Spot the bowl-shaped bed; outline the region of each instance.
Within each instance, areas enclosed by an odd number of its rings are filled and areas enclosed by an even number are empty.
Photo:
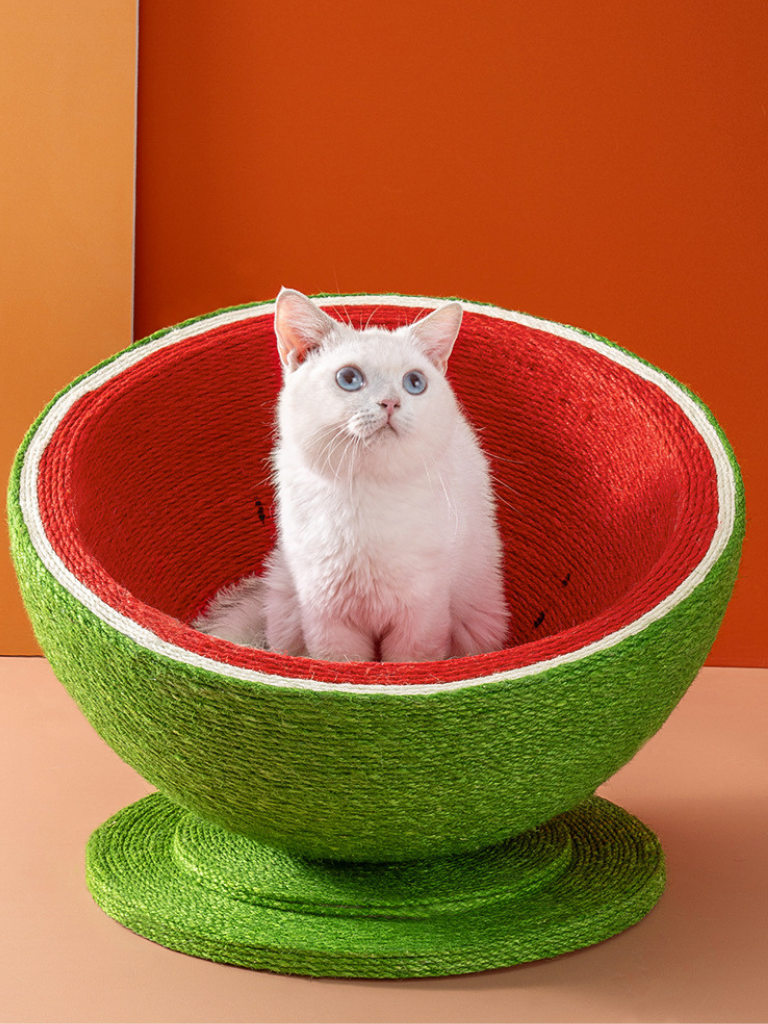
[[[306,973],[395,975],[470,970],[544,956],[596,941],[636,921],[657,899],[664,877],[656,840],[627,814],[590,797],[663,723],[701,667],[716,634],[736,576],[743,526],[741,483],[730,448],[706,407],[679,383],[623,350],[583,331],[468,302],[448,374],[493,466],[513,634],[510,648],[492,654],[423,664],[328,663],[245,648],[201,634],[188,625],[220,586],[257,570],[275,540],[269,458],[280,373],[272,326],[273,303],[222,311],[151,336],[81,377],[54,400],[30,431],[15,462],[9,504],[13,552],[25,601],[41,646],[57,674],[102,737],[162,793],[123,812],[93,836],[88,878],[96,899],[114,916],[160,942],[216,959]],[[350,295],[319,300],[333,316],[396,326],[439,304],[439,299]],[[511,941],[506,927],[513,890],[547,892],[559,907],[576,900],[590,927],[541,928],[537,910]],[[582,906],[588,886],[574,866],[596,858],[605,862],[598,888],[607,892],[613,844],[622,860],[645,864],[644,882],[617,882],[616,913]],[[147,893],[126,895],[149,861],[158,864],[154,902],[177,886],[201,917],[176,905],[149,914]],[[435,939],[439,915],[476,928],[458,952]],[[334,938],[306,937],[310,921],[335,922]],[[135,850],[136,864],[115,867],[116,847]],[[281,940],[262,918],[281,913]],[[225,914],[233,935],[210,926]],[[551,881],[569,874],[567,897]]]

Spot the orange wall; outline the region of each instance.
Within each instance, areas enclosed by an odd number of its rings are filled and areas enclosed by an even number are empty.
[[[741,579],[710,664],[768,665],[766,590],[768,567],[766,288],[767,194],[766,165],[768,6],[761,0],[706,5],[697,0],[487,0],[479,3],[394,1],[362,5],[359,0],[195,3],[184,0],[154,0],[141,8],[136,321],[139,334],[224,305],[273,296],[281,283],[312,291],[402,291],[486,300],[600,332],[671,372],[703,396],[725,428],[743,465],[748,490],[749,528]]]
[[[358,2],[150,0],[141,7],[136,297],[136,336],[219,306],[273,295],[282,282],[311,291],[383,290],[460,295],[525,310],[604,334],[668,370],[703,396],[727,431],[745,471],[749,528],[741,579],[710,664],[768,665],[767,601],[768,555],[768,476],[765,472],[766,406],[766,165],[768,7],[760,0],[704,5],[698,0],[488,0],[475,6],[441,0],[364,5]],[[26,427],[58,388],[130,339],[135,1],[7,0],[0,37],[0,110],[3,118],[0,346],[6,390],[0,437],[6,467]],[[0,652],[35,651],[6,554],[0,562]]]
[[[14,454],[29,425],[53,395],[78,374],[131,342],[132,326],[136,44],[136,0],[77,0],[3,0],[0,22],[0,112],[2,147],[0,154],[0,380],[3,384],[0,417],[0,464],[6,481]],[[5,541],[0,552],[0,655],[39,653],[20,599]]]

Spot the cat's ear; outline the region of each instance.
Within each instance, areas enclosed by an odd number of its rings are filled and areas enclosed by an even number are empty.
[[[409,330],[411,336],[435,365],[444,372],[461,325],[463,310],[461,305],[457,300],[445,304],[427,316],[411,325]]]
[[[294,370],[301,364],[312,349],[321,346],[336,325],[335,321],[321,310],[305,295],[297,290],[282,288],[276,302],[274,325],[281,362],[288,370]]]

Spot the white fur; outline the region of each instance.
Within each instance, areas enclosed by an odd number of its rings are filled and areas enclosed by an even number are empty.
[[[283,288],[276,304],[275,326],[285,377],[278,408],[278,441],[274,454],[278,512],[278,542],[259,577],[250,577],[220,592],[195,625],[201,630],[240,643],[329,660],[423,661],[482,653],[503,647],[509,624],[500,571],[501,550],[486,459],[443,373],[461,322],[461,304],[447,303],[419,322],[390,331],[375,327],[360,331],[331,319],[301,293]],[[365,385],[357,391],[344,391],[335,380],[338,369],[352,365],[364,373]],[[415,369],[427,378],[426,390],[414,396],[404,388],[403,377]]]

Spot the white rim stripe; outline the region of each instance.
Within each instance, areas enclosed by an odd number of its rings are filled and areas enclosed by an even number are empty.
[[[472,679],[422,684],[382,684],[332,683],[308,679],[275,676],[227,664],[172,645],[106,604],[69,571],[57,554],[45,533],[37,498],[37,480],[41,458],[56,429],[73,405],[85,394],[96,389],[125,370],[170,345],[249,318],[274,313],[274,303],[262,303],[218,314],[171,330],[156,339],[123,353],[106,365],[90,373],[56,400],[32,437],[21,471],[20,504],[32,543],[48,571],[72,595],[106,624],[148,650],[187,665],[248,682],[318,691],[410,695],[436,693],[505,680],[519,679],[579,660],[612,647],[660,619],[690,595],[719,559],[732,533],[735,521],[735,482],[733,468],[717,432],[701,408],[686,392],[661,372],[630,355],[570,327],[492,306],[461,302],[465,310],[547,332],[597,352],[660,388],[685,414],[708,447],[716,469],[719,510],[717,527],[707,554],[673,593],[638,619],[595,642],[572,652],[518,668]],[[428,309],[438,307],[444,299],[389,295],[352,295],[317,299],[319,306],[389,305]]]

